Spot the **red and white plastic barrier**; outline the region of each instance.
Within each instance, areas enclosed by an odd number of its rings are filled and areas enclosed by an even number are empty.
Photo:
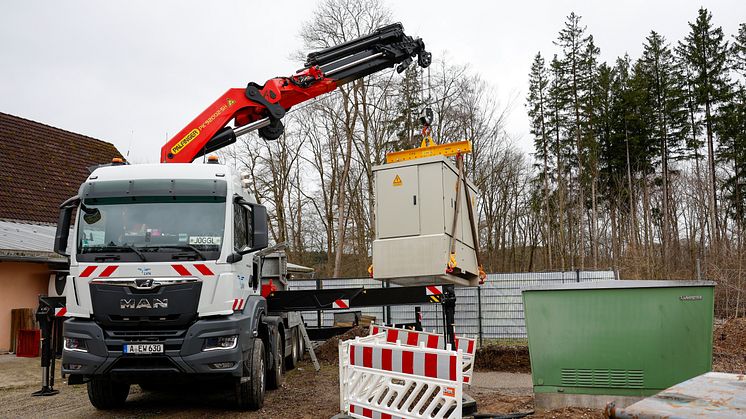
[[[428,347],[423,343],[418,346],[409,346],[398,340],[388,342],[389,329],[407,333],[406,329],[378,328],[378,333],[339,343],[340,370],[340,409],[353,418],[369,418],[378,419],[409,418],[448,419],[462,417],[462,401],[464,378],[464,353],[462,349],[454,350]]]
[[[418,347],[423,345],[427,348],[438,349],[443,349],[446,345],[444,344],[445,338],[441,334],[382,326],[373,324],[370,328],[370,335],[377,335],[381,333],[385,333],[385,341],[389,343],[394,343],[399,342],[404,345]],[[463,383],[467,385],[471,384],[473,372],[476,347],[476,339],[459,336],[455,336],[456,349],[463,351]]]

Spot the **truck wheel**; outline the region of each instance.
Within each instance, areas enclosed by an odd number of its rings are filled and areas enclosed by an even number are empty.
[[[293,328],[291,334],[291,351],[290,355],[286,359],[286,370],[290,370],[294,369],[298,362],[299,358],[299,351],[300,351],[298,339],[298,332],[296,328]]]
[[[284,374],[284,347],[280,333],[279,332],[274,334],[273,338],[275,343],[276,352],[274,355],[273,364],[269,368],[267,375],[267,388],[272,390],[280,388],[283,382]]]
[[[235,390],[235,397],[238,408],[242,410],[255,410],[260,409],[263,405],[265,393],[265,354],[263,341],[259,338],[255,338],[252,351],[244,356],[242,378],[237,379]]]
[[[90,402],[97,409],[105,410],[120,407],[125,403],[130,389],[130,385],[126,383],[121,383],[115,382],[108,378],[104,377],[93,377],[87,384],[87,389]]]
[[[300,330],[298,330],[298,361],[302,361],[304,359],[305,355],[305,341],[302,336],[300,332]]]

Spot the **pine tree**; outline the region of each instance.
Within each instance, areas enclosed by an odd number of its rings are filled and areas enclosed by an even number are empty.
[[[534,137],[535,153],[537,160],[542,162],[539,180],[542,185],[541,199],[544,213],[544,232],[547,262],[549,269],[553,269],[553,261],[551,245],[551,228],[549,198],[550,164],[550,139],[547,131],[547,98],[549,87],[548,71],[543,57],[537,52],[529,76],[529,91],[527,99],[527,105],[531,126],[531,133]]]
[[[624,182],[619,177],[624,168],[624,154],[616,151],[620,142],[614,142],[614,123],[613,114],[615,71],[605,63],[599,66],[597,79],[593,97],[595,137],[598,145],[598,193],[609,211],[611,228],[611,248],[612,266],[616,269],[619,265],[619,259],[621,248],[619,237],[618,219],[620,207],[618,188]],[[617,161],[620,156],[621,160]]]
[[[597,270],[599,259],[598,214],[598,202],[597,198],[598,192],[599,160],[599,146],[595,130],[596,117],[597,111],[594,102],[594,98],[598,89],[598,57],[601,51],[594,43],[592,34],[590,35],[585,49],[581,57],[584,66],[586,70],[586,87],[582,99],[585,124],[584,131],[584,146],[587,150],[587,156],[585,160],[586,166],[583,171],[586,175],[583,184],[590,188],[590,198],[591,218],[590,229],[592,245],[593,268]]]
[[[674,233],[675,215],[671,209],[670,186],[670,173],[669,162],[683,144],[686,124],[686,109],[684,105],[681,79],[677,73],[677,68],[673,54],[663,37],[652,30],[643,46],[643,52],[641,60],[642,68],[650,90],[649,94],[652,125],[651,135],[659,145],[660,155],[662,194],[662,209],[660,218],[662,245],[662,259],[665,276],[669,261],[669,248],[676,235]]]
[[[420,139],[419,130],[420,126],[419,119],[419,114],[423,105],[421,97],[421,88],[420,71],[418,66],[410,66],[405,70],[404,75],[399,83],[398,94],[396,104],[396,117],[392,122],[396,129],[398,141],[394,148],[399,150],[415,147],[419,144]]]
[[[732,66],[741,76],[743,78],[746,78],[746,23],[741,23],[739,26],[738,34],[734,36],[734,40],[731,47],[731,57],[733,65]]]
[[[734,219],[739,232],[738,240],[740,245],[742,241],[742,233],[746,223],[746,79],[746,36],[746,24],[741,24],[730,49],[730,58],[733,70],[740,75],[741,79],[735,87],[735,93],[732,97],[730,102],[723,106],[717,123],[716,130],[719,135],[719,158],[728,168],[723,188],[724,192],[723,198],[727,203],[727,213]]]
[[[746,89],[741,85],[739,91],[734,95],[733,100],[722,107],[716,125],[716,129],[719,135],[719,160],[729,166],[723,185],[724,194],[723,198],[727,204],[727,213],[734,219],[740,233],[746,225],[746,184]]]
[[[579,235],[576,241],[576,253],[579,258],[579,266],[582,270],[585,266],[585,177],[584,168],[587,151],[583,141],[586,127],[586,120],[583,108],[590,95],[588,93],[591,76],[588,71],[588,66],[584,64],[583,59],[591,37],[586,35],[586,27],[580,25],[580,17],[573,12],[568,16],[555,44],[561,48],[563,53],[562,65],[563,83],[567,86],[568,92],[570,121],[568,133],[575,143],[576,152],[571,163],[576,171],[575,183],[578,195],[575,204],[575,213],[576,221],[575,228]]]
[[[567,87],[564,83],[562,63],[555,54],[550,65],[550,80],[547,101],[547,136],[551,145],[551,152],[556,163],[557,199],[557,222],[554,230],[558,232],[558,256],[561,269],[564,270],[569,267],[567,261],[569,254],[567,247],[567,238],[566,233],[570,219],[567,213],[566,200],[568,189],[569,166],[568,162],[573,151],[572,142],[567,140],[566,129],[568,122],[566,110],[569,101]]]
[[[604,63],[599,67],[597,85],[593,101],[593,105],[596,110],[594,125],[599,146],[600,192],[606,201],[610,204],[617,204],[616,199],[619,195],[617,188],[619,184],[617,175],[624,172],[624,154],[614,149],[622,142],[617,141],[614,102],[619,95],[615,89],[619,88],[617,81],[617,72]]]
[[[711,13],[706,8],[699,8],[697,19],[693,23],[689,22],[690,32],[678,46],[677,51],[691,71],[691,85],[694,104],[699,108],[703,108],[708,155],[710,216],[711,232],[711,239],[717,243],[720,236],[720,224],[717,214],[718,213],[714,139],[714,125],[720,106],[726,101],[729,94],[730,83],[727,62],[728,42],[724,40],[722,28],[713,26]]]

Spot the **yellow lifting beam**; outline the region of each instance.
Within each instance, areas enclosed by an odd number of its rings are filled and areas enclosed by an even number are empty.
[[[392,152],[386,155],[386,163],[392,163],[439,155],[450,157],[460,154],[464,154],[471,153],[472,149],[472,142],[468,140],[442,144],[434,144],[432,138],[428,137],[422,140],[421,146],[417,148]]]

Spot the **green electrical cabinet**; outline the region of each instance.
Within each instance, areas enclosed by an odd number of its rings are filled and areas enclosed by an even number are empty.
[[[654,394],[673,385],[711,370],[714,291],[714,283],[707,281],[638,281],[621,280],[587,283],[573,283],[523,290],[523,299],[532,371],[532,377],[537,409],[567,406],[603,407],[608,401],[615,401],[618,406],[624,406],[646,396]]]

